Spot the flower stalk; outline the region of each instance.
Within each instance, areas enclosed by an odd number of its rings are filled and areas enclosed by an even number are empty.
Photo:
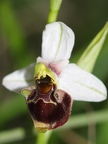
[[[47,144],[49,139],[52,132],[50,131],[49,131],[45,133],[37,133],[37,137],[36,144]]]
[[[56,21],[58,14],[62,1],[63,0],[50,0],[50,9],[48,17],[47,23],[51,23]]]

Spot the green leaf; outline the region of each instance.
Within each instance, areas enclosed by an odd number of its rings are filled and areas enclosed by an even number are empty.
[[[108,32],[108,21],[103,28],[96,36],[89,45],[84,52],[77,63],[78,66],[87,71],[92,72],[97,59],[100,52],[103,47],[103,45],[106,39]]]
[[[93,74],[100,78],[102,81],[106,81],[106,80],[108,77],[108,63],[107,65],[108,57],[108,34],[105,41],[105,42],[103,46],[103,48],[96,62],[96,64],[93,70]],[[101,69],[100,67],[101,65]]]

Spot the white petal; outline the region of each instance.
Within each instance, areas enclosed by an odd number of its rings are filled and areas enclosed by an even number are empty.
[[[74,34],[72,30],[63,23],[61,22],[53,22],[55,23],[47,24],[45,30],[43,31],[42,44],[42,58],[48,63],[54,62],[62,60],[65,60],[70,58],[71,52],[73,48],[74,42]]]
[[[34,75],[34,71],[35,63],[32,64],[22,69],[18,70],[15,71],[10,74],[9,74],[3,78],[2,85],[11,91],[14,91],[20,93],[22,89],[23,88],[34,85],[34,78],[33,80]]]
[[[65,91],[70,94],[73,100],[91,101],[95,101],[96,102],[101,101],[106,99],[107,95],[107,91],[105,86],[104,85],[98,78],[91,74],[83,70],[74,64],[69,64],[62,72],[59,78],[60,83],[59,85],[59,89],[61,89]]]

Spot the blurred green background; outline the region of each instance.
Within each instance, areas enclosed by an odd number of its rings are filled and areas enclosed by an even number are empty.
[[[46,23],[49,10],[49,0],[0,0],[0,81],[6,75],[35,61],[37,56],[41,56],[41,40],[42,32]],[[74,101],[73,108],[71,116],[70,123],[73,123],[74,118],[79,119],[79,125],[64,125],[61,129],[53,131],[48,143],[53,144],[103,144],[101,143],[108,144],[108,100],[98,103],[82,102]],[[71,62],[76,62],[81,55],[85,48],[94,37],[102,28],[105,24],[108,19],[108,0],[81,0],[83,1],[75,0],[63,0],[59,14],[58,21],[62,21],[71,28],[72,28],[75,33],[76,38],[75,45],[71,59]],[[34,144],[37,137],[33,129],[33,125],[29,115],[27,109],[24,97],[20,95],[14,93],[7,90],[0,84],[0,144]],[[105,83],[106,87],[108,87],[108,38],[107,36],[105,43],[96,63],[93,73]],[[98,114],[100,120],[103,116],[103,120],[91,121],[93,122],[88,124],[84,121],[86,118],[86,121],[90,119],[89,114],[93,113]],[[82,123],[80,125],[80,118]]]

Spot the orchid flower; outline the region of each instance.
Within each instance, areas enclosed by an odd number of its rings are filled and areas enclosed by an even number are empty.
[[[75,39],[74,36],[74,32],[62,22],[54,22],[46,25],[44,32],[43,30],[42,43],[42,56],[37,58],[36,64],[34,63],[22,69],[16,71],[4,77],[2,82],[5,87],[11,91],[20,92],[25,96],[26,101],[31,117],[38,132],[44,132],[48,130],[56,128],[64,124],[68,120],[71,110],[73,100],[77,100],[94,102],[98,102],[106,99],[107,93],[106,88],[102,82],[96,77],[90,73],[82,69],[73,63],[69,63],[69,59],[73,48]]]

